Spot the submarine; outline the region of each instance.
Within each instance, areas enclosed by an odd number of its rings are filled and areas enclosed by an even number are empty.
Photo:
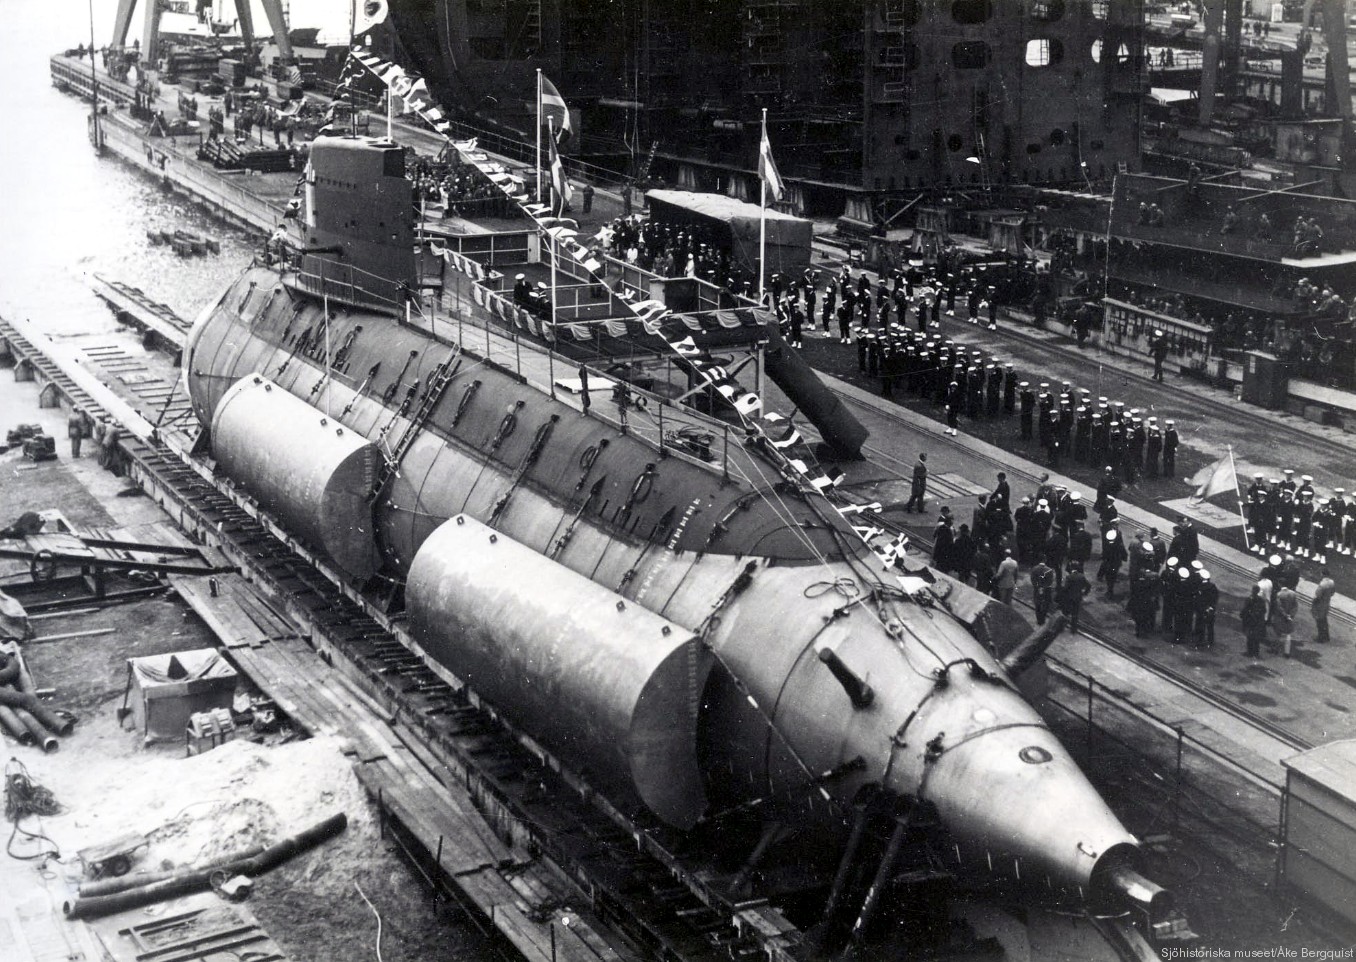
[[[872,899],[860,864],[874,826],[886,825],[877,881],[918,852],[959,891],[1004,892],[1004,898],[1162,916],[1172,896],[1141,874],[1140,848],[1022,692],[1023,679],[1054,633],[1031,628],[1015,610],[906,558],[891,566],[872,550],[825,491],[788,473],[772,445],[752,431],[703,456],[659,443],[635,427],[663,409],[720,433],[731,422],[659,394],[627,420],[457,340],[449,314],[429,319],[408,306],[420,283],[411,185],[405,149],[388,140],[334,135],[312,144],[298,213],[269,257],[255,262],[197,320],[185,345],[184,374],[204,446],[222,474],[356,587],[398,604],[416,643],[510,724],[619,810],[647,813],[672,833],[729,855],[745,892],[776,876],[771,866],[819,866],[831,911],[852,886]],[[521,257],[548,256],[543,243],[524,248]]]

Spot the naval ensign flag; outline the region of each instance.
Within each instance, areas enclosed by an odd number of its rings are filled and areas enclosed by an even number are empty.
[[[766,129],[766,115],[764,111],[764,121],[762,129],[759,164],[759,170],[760,176],[768,192],[774,200],[780,201],[784,193],[784,184],[774,161]]]
[[[1191,482],[1197,486],[1194,496],[1196,499],[1203,500],[1228,491],[1236,490],[1236,476],[1231,451],[1210,466],[1201,469],[1191,478]]]

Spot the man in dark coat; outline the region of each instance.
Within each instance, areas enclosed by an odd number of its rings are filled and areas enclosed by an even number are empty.
[[[1078,630],[1080,614],[1084,598],[1091,590],[1091,585],[1083,573],[1081,567],[1075,564],[1070,564],[1068,573],[1057,593],[1061,610],[1068,617],[1068,629],[1075,634]]]
[[[974,573],[976,590],[986,595],[991,594],[993,590],[993,582],[995,571],[995,563],[993,553],[989,546],[988,542],[982,539],[977,539],[971,563],[971,569]]]
[[[1157,612],[1159,582],[1157,566],[1153,562],[1153,547],[1145,541],[1132,560],[1130,572],[1130,595],[1128,610],[1134,623],[1136,638],[1152,632]]]
[[[1163,478],[1170,479],[1175,478],[1175,455],[1179,442],[1178,433],[1173,420],[1167,420],[1163,435],[1162,448]]]
[[[1211,648],[1214,644],[1214,634],[1215,618],[1219,597],[1219,590],[1212,580],[1208,571],[1201,570],[1196,588],[1194,617],[1195,623],[1194,642],[1197,647]]]
[[[996,508],[1001,504],[1002,508],[1006,510],[1010,505],[1010,487],[1007,481],[1005,472],[1001,471],[997,473],[997,483],[995,489],[990,496],[989,500],[990,506]]]
[[[934,543],[932,558],[932,566],[944,573],[950,572],[953,568],[954,562],[954,544],[955,540],[949,509],[943,508],[943,514],[939,518],[934,530],[933,539]]]
[[[1244,631],[1246,640],[1246,654],[1253,658],[1261,658],[1261,645],[1266,640],[1267,626],[1267,613],[1268,603],[1261,595],[1261,588],[1257,585],[1253,585],[1251,593],[1240,612],[1240,621]]]
[[[1098,482],[1096,490],[1096,499],[1093,506],[1094,510],[1100,513],[1103,509],[1108,499],[1120,493],[1122,486],[1120,481],[1116,476],[1114,470],[1111,466],[1106,466],[1103,475]]]
[[[961,524],[951,549],[952,566],[956,577],[960,580],[968,584],[972,575],[972,567],[976,546],[976,542],[969,526],[965,524]]]
[[[1194,626],[1197,590],[1187,567],[1179,567],[1176,573],[1175,586],[1172,595],[1172,640],[1174,644],[1182,644],[1191,640]]]
[[[921,512],[924,508],[928,471],[926,453],[920,453],[914,468],[911,483],[911,495],[903,510],[911,512],[916,509]]]
[[[1064,567],[1068,549],[1067,534],[1063,528],[1055,526],[1051,530],[1045,542],[1044,549],[1046,562],[1055,572],[1056,589],[1062,588]]]
[[[1075,522],[1068,534],[1068,543],[1067,562],[1076,563],[1085,568],[1091,559],[1093,540],[1081,522]]]
[[[1127,559],[1127,552],[1118,529],[1112,527],[1103,535],[1101,564],[1097,576],[1106,584],[1107,600],[1114,600],[1115,587],[1121,568]]]
[[[1017,548],[1017,558],[1021,564],[1030,564],[1033,559],[1033,549],[1041,535],[1035,517],[1035,510],[1030,496],[1025,496],[1014,513],[1015,536]]]
[[[1053,601],[1055,589],[1055,571],[1043,560],[1039,560],[1033,567],[1030,573],[1037,624],[1041,626],[1045,623]]]

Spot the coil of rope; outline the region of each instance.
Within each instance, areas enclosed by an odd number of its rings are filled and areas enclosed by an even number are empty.
[[[11,758],[5,769],[5,816],[14,826],[5,850],[13,858],[21,860],[33,860],[48,856],[60,858],[59,848],[55,842],[40,831],[34,832],[20,826],[25,818],[49,816],[60,813],[60,806],[51,791],[34,780],[24,765],[16,759]],[[51,847],[50,851],[44,847],[39,851],[29,854],[17,854],[14,850],[14,842],[21,837],[26,841],[39,841],[48,843]]]

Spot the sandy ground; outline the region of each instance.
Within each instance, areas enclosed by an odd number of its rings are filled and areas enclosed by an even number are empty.
[[[241,740],[187,759],[183,743],[145,746],[140,735],[116,720],[125,692],[126,658],[212,646],[212,635],[173,594],[155,599],[37,622],[39,636],[111,628],[100,636],[28,644],[24,650],[38,685],[56,689],[52,703],[80,717],[74,733],[51,755],[6,741],[0,748],[54,794],[63,811],[39,826],[60,850],[59,857],[31,860],[0,857],[0,961],[100,958],[78,927],[60,921],[59,907],[84,874],[78,850],[134,831],[146,835],[148,844],[137,853],[133,871],[153,871],[276,841],[341,810],[349,817],[345,833],[258,880],[249,904],[261,923],[297,962],[365,962],[376,957],[376,917],[358,892],[359,884],[382,917],[384,962],[496,958],[498,947],[457,910],[440,905],[379,833],[375,812],[337,743],[325,738],[260,745]],[[72,461],[65,435],[66,411],[38,409],[34,385],[13,382],[10,372],[0,369],[0,434],[17,423],[41,423],[59,440],[60,459],[34,466],[12,452],[0,456],[0,525],[26,510],[58,508],[75,524],[132,525],[164,520],[157,506],[86,457]],[[18,839],[11,846],[19,856],[40,851],[38,844]],[[174,911],[172,904],[138,910],[147,920]],[[12,566],[0,567],[0,589],[5,583]],[[6,943],[18,930],[18,946]]]

